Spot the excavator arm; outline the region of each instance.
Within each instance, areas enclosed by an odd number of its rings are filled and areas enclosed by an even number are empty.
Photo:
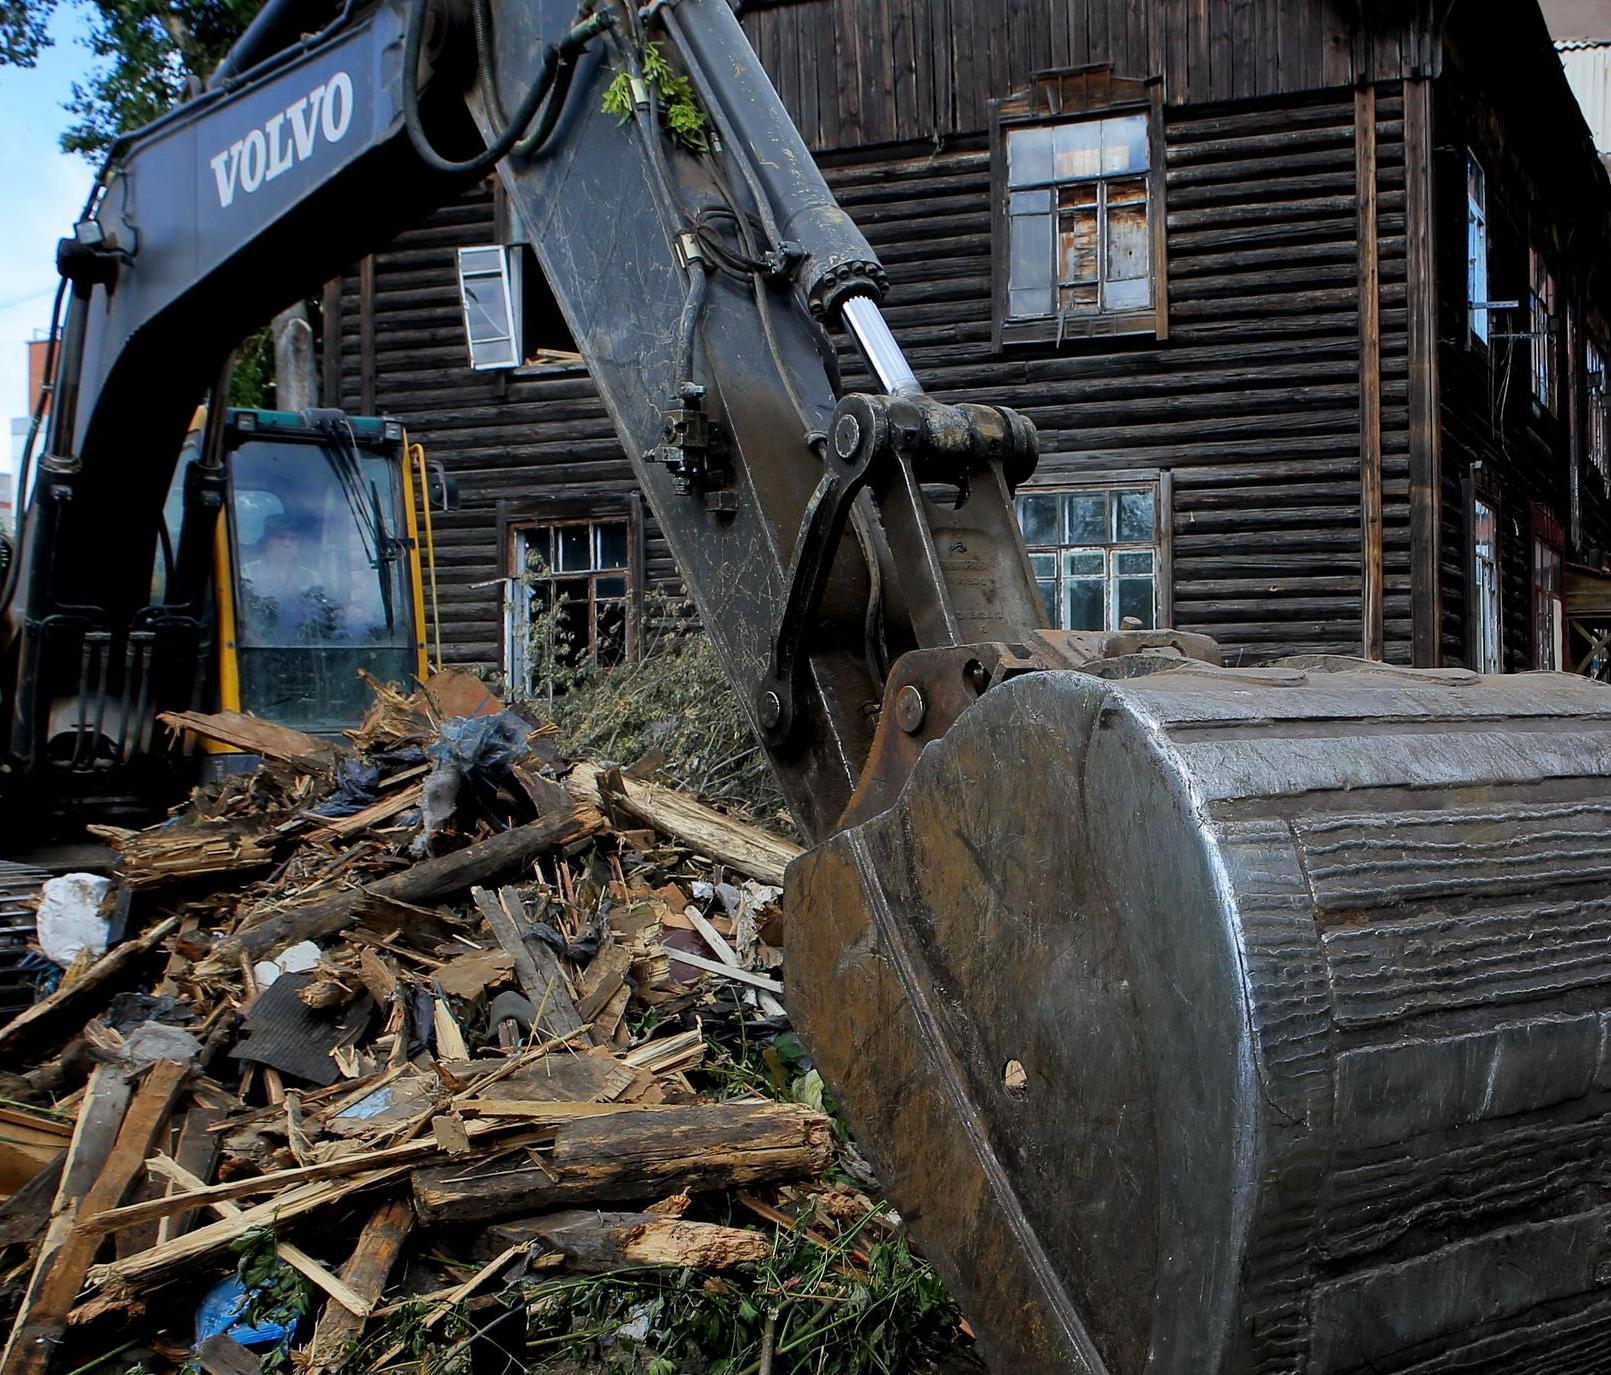
[[[790,871],[788,981],[795,1020],[903,1213],[966,1308],[996,1368],[1095,1374],[1602,1369],[1611,1346],[1611,1194],[1602,1169],[1611,1115],[1611,919],[1603,893],[1611,865],[1611,696],[1560,674],[1502,680],[1326,659],[1226,670],[1210,640],[1166,630],[1084,634],[1048,630],[1010,503],[1037,460],[1034,430],[1009,409],[928,397],[880,317],[884,270],[827,189],[724,0],[583,5],[567,0],[383,0],[303,40],[293,8],[267,11],[216,87],[120,147],[61,262],[72,295],[51,429],[16,566],[11,758],[30,778],[49,766],[53,722],[86,686],[86,636],[118,637],[165,614],[178,661],[194,590],[150,608],[139,588],[184,422],[240,333],[493,167],[523,223],[654,512],[811,849]],[[646,69],[663,58],[692,85],[699,118],[674,138]],[[187,485],[187,535],[205,530],[218,497],[204,456]],[[872,385],[844,388],[831,332],[855,341]],[[153,707],[187,679],[164,668]]]

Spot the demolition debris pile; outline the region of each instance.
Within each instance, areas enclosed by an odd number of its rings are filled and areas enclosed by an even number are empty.
[[[102,907],[112,939],[84,942],[55,989],[0,1028],[0,1314],[11,1322],[0,1372],[465,1370],[899,1370],[960,1358],[959,1320],[824,1106],[820,1082],[787,1028],[779,980],[784,934],[777,887],[796,846],[643,777],[561,759],[552,727],[505,709],[476,678],[447,672],[410,696],[381,686],[349,749],[232,713],[167,717],[192,748],[248,750],[263,764],[201,789],[179,817],[144,831],[106,831],[119,871]]]

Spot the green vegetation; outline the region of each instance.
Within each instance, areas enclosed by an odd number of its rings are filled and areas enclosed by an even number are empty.
[[[643,77],[659,98],[662,123],[668,135],[679,146],[691,152],[703,152],[709,149],[708,119],[697,103],[697,97],[691,81],[672,67],[658,43],[648,43],[644,49],[641,58]],[[605,92],[602,104],[604,112],[616,116],[623,125],[633,117],[633,100],[630,74],[624,71],[618,73]]]

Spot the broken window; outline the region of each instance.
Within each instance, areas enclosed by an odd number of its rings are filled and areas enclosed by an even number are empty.
[[[1016,321],[1119,315],[1150,311],[1155,300],[1152,270],[1149,115],[1137,113],[1104,118],[1010,128],[1005,131],[1007,260],[1005,319]]]
[[[1563,580],[1565,538],[1562,524],[1546,506],[1535,504],[1533,508],[1533,668],[1540,670],[1557,670],[1562,667],[1565,644],[1565,627]]]
[[[457,253],[462,307],[472,369],[491,370],[551,364],[580,365],[581,359],[567,325],[533,250],[525,243],[463,247]]]
[[[1473,496],[1471,503],[1471,531],[1469,572],[1471,589],[1471,621],[1470,630],[1472,669],[1483,673],[1498,673],[1502,670],[1501,595],[1497,508],[1481,496]]]
[[[522,361],[514,311],[514,284],[509,251],[501,245],[460,248],[458,252],[458,271],[462,305],[471,366],[475,371],[515,367]]]
[[[632,653],[632,606],[635,577],[636,522],[631,511],[543,520],[525,520],[509,525],[506,672],[515,695],[524,698],[549,695],[555,681],[587,662],[616,664]]]
[[[1541,252],[1534,246],[1529,251],[1529,336],[1532,371],[1532,392],[1536,401],[1547,410],[1554,411],[1556,376],[1554,356],[1554,320],[1556,308],[1556,282]]]
[[[1153,628],[1158,624],[1160,607],[1161,516],[1157,483],[1054,491],[1023,491],[1017,497],[1017,512],[1039,593],[1053,627],[1072,630],[1120,630],[1131,620],[1134,628]]]
[[[1588,453],[1592,465],[1606,484],[1611,487],[1611,458],[1608,454],[1607,439],[1607,408],[1606,365],[1604,351],[1591,339],[1585,341],[1585,365],[1587,404],[1586,427]]]
[[[1467,294],[1471,334],[1486,344],[1490,337],[1489,315],[1488,234],[1485,173],[1474,155],[1468,155],[1467,168],[1468,215],[1468,281]]]

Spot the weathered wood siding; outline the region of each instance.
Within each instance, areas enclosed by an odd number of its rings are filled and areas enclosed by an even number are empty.
[[[604,497],[635,490],[634,479],[591,381],[583,369],[559,367],[524,369],[517,374],[473,371],[468,363],[456,274],[456,248],[495,241],[492,194],[484,185],[399,238],[373,260],[373,409],[401,417],[432,460],[440,460],[459,483],[460,509],[434,518],[446,660],[497,667],[502,657],[502,590],[494,582],[505,573],[499,541],[499,505],[586,494]],[[359,411],[365,398],[361,271],[343,278],[340,301],[341,405]],[[650,524],[644,569],[652,582],[674,577],[670,555]]]
[[[1168,103],[1181,106],[1295,94],[1367,80],[1397,80],[1418,55],[1405,51],[1400,15],[1386,7],[1358,6],[1343,0],[947,0],[765,0],[750,7],[745,27],[807,140],[814,148],[833,149],[976,132],[988,126],[987,101],[1025,86],[1036,71],[1104,63],[1125,75],[1163,77]]]
[[[1171,112],[1167,124],[1170,339],[990,352],[989,154],[982,141],[944,153],[867,162],[826,160],[835,192],[878,250],[895,281],[886,312],[926,385],[942,399],[986,399],[1024,409],[1040,429],[1043,457],[1036,481],[1057,484],[1126,472],[1173,473],[1174,622],[1218,636],[1233,659],[1260,660],[1288,652],[1359,652],[1362,631],[1359,442],[1359,358],[1353,94],[1339,92],[1255,108]],[[1400,110],[1391,94],[1380,102],[1385,517],[1389,648],[1393,658],[1408,658],[1409,613]]]
[[[1058,483],[1124,472],[1171,472],[1175,623],[1219,636],[1233,658],[1251,661],[1299,651],[1359,652],[1362,634],[1359,365],[1354,95],[1343,91],[1251,106],[1171,111],[1166,121],[1170,339],[991,351],[989,147],[977,136],[937,153],[923,144],[823,157],[834,191],[883,257],[895,282],[886,312],[924,382],[940,397],[984,399],[1020,407],[1040,426],[1044,457],[1038,481]],[[449,657],[491,663],[499,656],[497,503],[575,490],[625,491],[632,479],[587,380],[574,374],[478,375],[466,368],[451,250],[492,236],[490,197],[470,196],[374,259],[376,404],[407,419],[413,433],[459,477],[463,508],[438,524]],[[1390,656],[1407,658],[1409,605],[1405,450],[1401,110],[1391,91],[1378,101],[1386,627]],[[344,403],[361,398],[359,281],[354,275],[343,295]],[[651,575],[669,573],[662,544],[651,539]]]
[[[1571,536],[1574,483],[1580,504],[1580,549],[1607,547],[1606,486],[1586,462],[1581,328],[1591,320],[1601,332],[1611,287],[1604,270],[1604,179],[1588,145],[1577,151],[1573,140],[1584,132],[1549,114],[1551,97],[1566,86],[1552,52],[1504,38],[1476,16],[1451,28],[1447,62],[1433,97],[1435,236],[1442,440],[1441,579],[1441,647],[1444,663],[1468,663],[1472,617],[1466,482],[1474,470],[1499,508],[1504,667],[1511,672],[1533,667],[1533,505],[1544,506]],[[1489,237],[1489,300],[1521,302],[1521,309],[1492,313],[1489,343],[1472,338],[1467,297],[1466,162],[1473,151],[1486,172]],[[1558,399],[1552,410],[1533,399],[1529,296],[1529,244],[1544,250],[1559,286],[1557,332],[1552,340]]]

